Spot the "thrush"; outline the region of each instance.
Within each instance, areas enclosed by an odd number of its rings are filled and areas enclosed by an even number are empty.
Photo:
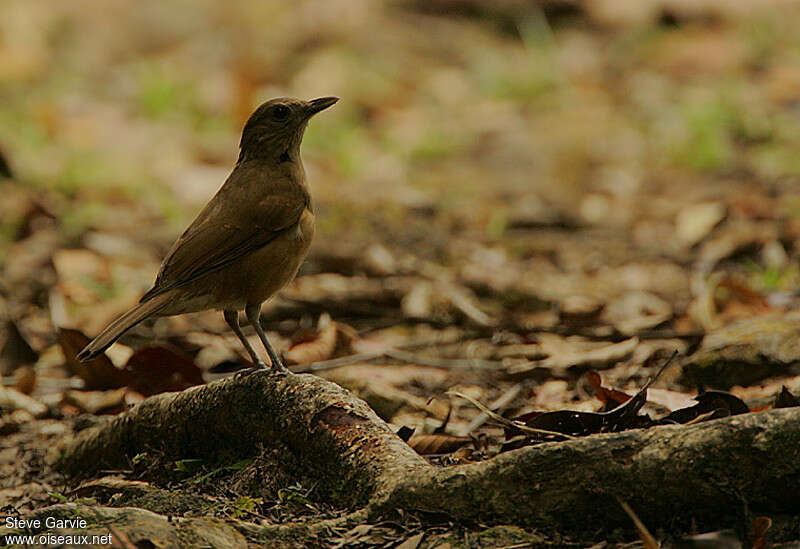
[[[309,118],[339,101],[337,97],[325,97],[308,101],[290,98],[273,99],[259,106],[245,124],[240,143],[240,153],[233,171],[216,194],[173,245],[162,262],[153,287],[143,295],[138,304],[109,325],[79,353],[78,359],[86,361],[100,354],[129,329],[148,318],[167,316],[213,309],[221,310],[225,320],[241,342],[255,365],[252,371],[267,368],[241,330],[238,312],[243,310],[259,337],[275,370],[286,370],[259,323],[262,304],[293,279],[309,248],[314,232],[313,204],[299,149]]]

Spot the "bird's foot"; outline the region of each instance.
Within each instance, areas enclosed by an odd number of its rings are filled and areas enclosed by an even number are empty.
[[[279,360],[274,361],[271,367],[271,373],[277,374],[284,375],[290,374],[292,372]]]
[[[267,370],[265,363],[259,360],[254,366],[240,370],[235,374],[235,379],[239,380],[247,377],[257,372]]]

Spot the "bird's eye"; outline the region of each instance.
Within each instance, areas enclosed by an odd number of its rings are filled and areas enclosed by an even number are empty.
[[[290,113],[290,109],[284,105],[278,105],[273,108],[272,113],[273,118],[280,120],[286,119]]]

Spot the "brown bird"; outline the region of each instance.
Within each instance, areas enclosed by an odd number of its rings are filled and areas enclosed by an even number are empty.
[[[150,317],[168,316],[211,309],[222,310],[227,323],[241,341],[256,366],[251,371],[266,367],[243,334],[239,322],[239,311],[243,309],[249,322],[253,325],[270,358],[273,370],[286,370],[269,342],[260,323],[261,305],[270,297],[292,280],[307,252],[314,233],[314,218],[311,195],[298,150],[309,118],[339,101],[335,96],[307,101],[289,98],[272,99],[258,107],[245,124],[240,144],[240,155],[232,172],[224,184],[172,247],[163,261],[153,287],[141,298],[139,304],[110,324],[78,354],[79,360],[88,360],[100,354],[130,328]]]

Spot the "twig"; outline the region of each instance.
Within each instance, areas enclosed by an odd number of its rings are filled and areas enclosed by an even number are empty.
[[[345,365],[374,360],[385,357],[394,359],[402,362],[432,367],[458,369],[490,369],[499,370],[505,366],[502,361],[492,361],[476,359],[448,359],[429,357],[407,352],[396,348],[391,348],[383,351],[370,353],[362,353],[339,358],[298,365],[289,368],[296,373],[317,372]]]
[[[504,367],[503,361],[493,361],[477,359],[447,359],[432,357],[428,357],[396,349],[389,349],[384,354],[388,357],[405,362],[434,367],[451,368],[499,369]]]
[[[510,404],[519,394],[522,388],[520,383],[517,383],[488,406],[492,410],[501,410]],[[481,412],[464,430],[462,434],[463,436],[467,436],[475,430],[484,424],[489,417],[485,412]]]
[[[301,364],[289,367],[292,372],[297,373],[316,372],[334,368],[340,366],[373,360],[384,356],[384,352],[373,352],[371,353],[361,353],[338,358],[314,362],[307,364]]]
[[[523,423],[507,419],[494,412],[478,401],[467,395],[456,391],[447,391],[445,394],[456,396],[468,401],[475,406],[493,420],[502,425],[530,434],[554,436],[558,436],[568,439],[576,439],[577,437],[554,431],[532,428]]]
[[[629,505],[623,500],[619,496],[615,496],[618,502],[631,519],[635,526],[645,549],[661,549],[659,544]]]

